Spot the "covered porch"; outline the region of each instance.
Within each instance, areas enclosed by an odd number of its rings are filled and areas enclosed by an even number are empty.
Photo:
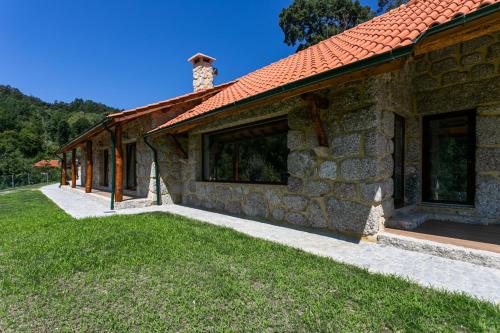
[[[76,139],[60,151],[61,167],[61,179],[60,183],[63,190],[69,190],[77,193],[89,195],[94,199],[98,199],[107,205],[109,210],[147,207],[154,203],[154,199],[148,199],[147,191],[143,190],[144,177],[138,177],[140,167],[138,160],[145,154],[142,142],[138,142],[134,134],[126,131],[120,121],[111,120],[103,122],[87,132],[84,136]],[[81,171],[77,172],[78,160],[81,165]]]
[[[384,232],[396,235],[400,235],[425,240],[468,248],[492,252],[500,254],[500,224],[480,225],[461,223],[448,221],[428,220],[413,230],[404,230],[393,228],[386,228]]]

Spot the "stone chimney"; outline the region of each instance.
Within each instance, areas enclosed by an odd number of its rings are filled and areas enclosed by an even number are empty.
[[[187,60],[193,64],[193,87],[195,92],[198,91],[208,89],[214,86],[213,82],[214,78],[217,74],[217,69],[213,67],[213,63],[216,59],[208,56],[201,53],[198,53]]]

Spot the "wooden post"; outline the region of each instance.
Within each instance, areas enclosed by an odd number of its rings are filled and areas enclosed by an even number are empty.
[[[115,125],[115,202],[123,202],[123,164],[122,141],[122,128],[120,124]]]
[[[93,171],[92,140],[91,142],[90,140],[86,142],[86,172],[85,191],[86,193],[90,193],[92,191]]]
[[[66,185],[67,179],[66,169],[67,163],[66,154],[67,153],[63,152],[62,156],[61,175],[61,185]]]
[[[71,186],[72,188],[76,188],[76,149],[75,147],[72,151],[71,170],[72,183]]]

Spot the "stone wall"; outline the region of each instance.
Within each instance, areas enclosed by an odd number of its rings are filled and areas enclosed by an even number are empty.
[[[187,161],[179,159],[180,158],[174,149],[171,139],[167,136],[160,136],[151,139],[152,144],[156,147],[158,154],[158,163],[160,167],[160,187],[162,204],[182,203],[182,174],[181,170],[185,167]],[[149,198],[156,199],[156,180],[154,172],[154,165],[152,165],[149,189],[150,191]]]
[[[305,104],[298,97],[231,116],[191,131],[189,137],[189,158],[183,177],[184,181],[183,202],[187,204],[237,214],[300,225],[334,229],[341,232],[368,235],[376,234],[380,226],[392,212],[392,155],[393,114],[382,110],[376,103],[381,90],[376,88],[383,76],[365,81],[351,82],[319,93],[330,100],[330,108],[320,113],[329,138],[329,147],[320,147]],[[288,135],[288,171],[290,175],[287,186],[201,182],[201,133],[217,129],[260,120],[264,117],[273,117],[288,113],[289,130]]]
[[[417,57],[410,62],[412,79],[414,111],[411,117],[412,121],[407,121],[407,150],[406,163],[407,170],[406,189],[407,203],[415,203],[421,201],[421,179],[420,179],[422,116],[427,115],[474,109],[476,113],[476,193],[474,209],[443,208],[443,212],[450,211],[455,215],[475,216],[475,219],[463,218],[458,221],[467,222],[496,223],[500,221],[500,32],[493,35],[487,35]],[[437,208],[431,208],[434,213]]]

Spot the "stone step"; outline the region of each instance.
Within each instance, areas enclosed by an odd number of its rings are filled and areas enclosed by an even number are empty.
[[[460,261],[466,262],[491,268],[500,269],[500,254],[493,252],[474,249],[453,245],[426,240],[409,237],[385,232],[378,233],[378,243],[384,245],[391,246],[411,251],[418,252]]]
[[[420,212],[408,212],[400,213],[396,212],[393,216],[386,221],[385,225],[388,227],[407,230],[413,230],[428,220],[427,214]]]

